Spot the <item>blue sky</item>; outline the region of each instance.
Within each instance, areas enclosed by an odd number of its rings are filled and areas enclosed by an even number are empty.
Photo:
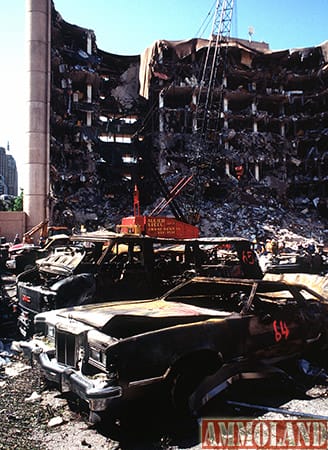
[[[160,39],[176,40],[209,36],[211,24],[204,30],[203,23],[208,22],[210,12],[216,0],[127,0],[123,1],[113,0],[54,0],[55,8],[67,22],[95,30],[98,48],[110,52],[125,55],[134,55],[140,53],[155,40]],[[272,50],[315,46],[328,39],[328,0],[235,0],[234,12],[231,35],[247,39],[249,27],[254,27],[253,40],[268,42]],[[0,146],[6,147],[9,141],[11,152],[16,159],[20,176],[22,169],[22,154],[24,150],[24,104],[24,64],[25,0],[0,0],[0,53],[1,57],[0,86],[1,107],[0,112]],[[198,33],[203,28],[203,34]]]

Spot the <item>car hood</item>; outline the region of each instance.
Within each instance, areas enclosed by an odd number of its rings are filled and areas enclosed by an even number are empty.
[[[65,275],[73,273],[74,271],[81,262],[85,256],[85,252],[79,248],[69,247],[65,248],[54,248],[52,253],[45,257],[40,258],[36,262],[40,272],[48,272],[61,275]]]
[[[140,301],[132,302],[121,302],[82,306],[56,312],[61,317],[76,320],[99,330],[107,332],[119,325],[128,322],[133,328],[133,324],[148,324],[152,329],[157,327],[162,328],[166,326],[173,326],[177,324],[188,323],[205,320],[207,318],[215,317],[224,318],[232,313],[219,311],[178,302],[168,302],[164,300]]]

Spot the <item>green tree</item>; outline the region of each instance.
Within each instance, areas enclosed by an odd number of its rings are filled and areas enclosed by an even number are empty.
[[[22,211],[23,209],[23,190],[21,187],[21,191],[19,195],[19,196],[16,197],[13,203],[12,210],[15,211]]]

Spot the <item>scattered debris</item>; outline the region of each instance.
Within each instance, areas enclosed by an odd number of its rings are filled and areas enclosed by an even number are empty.
[[[5,368],[5,374],[9,377],[14,377],[18,376],[22,373],[24,372],[28,372],[31,368],[31,366],[26,364],[25,361],[20,361],[13,365],[9,364]]]
[[[43,397],[41,395],[34,391],[30,396],[24,399],[24,401],[30,403],[38,401]]]
[[[47,425],[50,428],[55,427],[63,424],[64,422],[63,418],[61,416],[57,416],[50,419]]]

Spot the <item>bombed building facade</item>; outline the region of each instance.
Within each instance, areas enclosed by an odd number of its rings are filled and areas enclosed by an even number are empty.
[[[232,224],[242,209],[250,208],[257,216],[247,224],[255,235],[259,224],[268,218],[268,208],[276,208],[283,219],[287,210],[302,214],[306,222],[315,214],[319,225],[327,219],[328,141],[328,42],[312,48],[272,51],[267,44],[231,38],[222,45],[222,56],[214,74],[217,84],[209,84],[213,73],[207,69],[213,61],[214,48],[209,50],[209,40],[193,39],[182,41],[156,41],[140,55],[122,56],[109,53],[97,48],[95,32],[65,22],[53,6],[51,32],[51,103],[50,184],[49,208],[51,221],[78,228],[83,224],[88,230],[102,226],[111,229],[125,216],[133,213],[133,186],[138,185],[142,210],[150,213],[165,191],[187,179],[177,197],[183,213],[189,222],[199,224],[201,231],[213,234],[242,233]]]

